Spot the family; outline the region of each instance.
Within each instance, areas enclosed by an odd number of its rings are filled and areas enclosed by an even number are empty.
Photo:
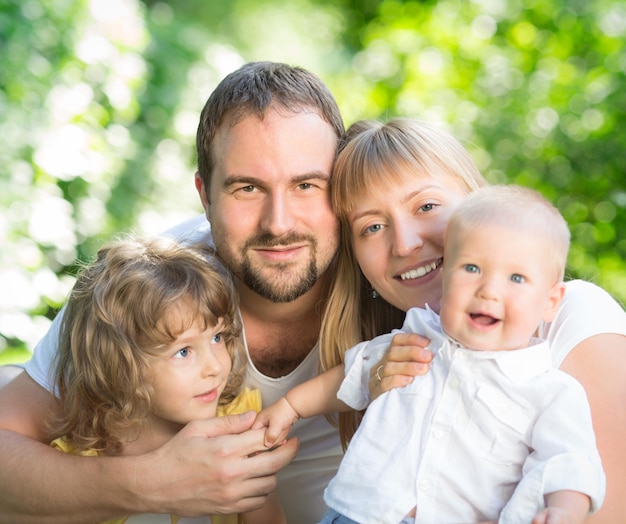
[[[320,79],[306,70],[276,62],[248,63],[222,80],[202,110],[197,137],[198,169],[194,181],[206,214],[173,228],[160,240],[122,238],[102,248],[96,261],[82,272],[64,308],[22,371],[0,390],[0,522],[160,522],[227,522],[227,514],[248,522],[439,522],[575,522],[623,523],[626,513],[626,410],[626,362],[620,352],[626,348],[626,312],[609,294],[588,281],[562,281],[566,243],[544,219],[540,228],[525,191],[508,197],[505,207],[490,208],[505,188],[489,187],[463,146],[445,131],[417,120],[397,118],[385,123],[358,121],[346,131],[334,97]],[[392,512],[376,514],[383,496],[366,495],[383,473],[393,480]],[[451,390],[459,409],[452,433],[441,432],[440,419]],[[341,402],[343,385],[351,379],[359,402]],[[311,388],[305,399],[331,405],[310,407],[295,394],[301,386]],[[479,202],[475,229],[464,214],[475,200]],[[367,464],[388,460],[388,468],[364,473]],[[519,492],[525,510],[508,510]]]

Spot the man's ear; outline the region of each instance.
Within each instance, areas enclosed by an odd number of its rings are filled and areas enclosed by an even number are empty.
[[[196,189],[200,197],[202,205],[208,217],[209,207],[209,199],[203,182],[200,176],[199,172],[196,171],[194,181]]]
[[[549,292],[549,294],[544,311],[543,321],[548,322],[552,321],[555,317],[566,291],[566,285],[562,282],[558,282],[553,286]]]

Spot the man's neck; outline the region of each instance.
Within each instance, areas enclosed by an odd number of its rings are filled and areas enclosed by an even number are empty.
[[[250,357],[259,371],[268,376],[276,378],[289,374],[303,361],[313,348],[318,340],[327,292],[326,280],[322,277],[308,293],[289,303],[275,303],[261,297],[244,286],[240,290],[240,305]]]

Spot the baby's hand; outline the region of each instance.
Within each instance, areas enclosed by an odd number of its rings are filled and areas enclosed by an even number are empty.
[[[259,412],[251,429],[256,429],[266,427],[265,440],[266,447],[271,448],[282,442],[287,437],[292,426],[298,420],[299,416],[284,396],[275,403]]]
[[[574,521],[571,520],[568,512],[561,508],[551,507],[545,509],[535,516],[536,517],[532,520],[532,524],[573,524]]]

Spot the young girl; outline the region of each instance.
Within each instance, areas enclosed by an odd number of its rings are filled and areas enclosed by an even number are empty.
[[[136,455],[157,449],[191,421],[261,409],[259,390],[242,389],[243,369],[240,341],[241,326],[238,311],[238,300],[229,275],[206,247],[191,248],[163,238],[118,240],[100,249],[96,261],[81,272],[70,295],[61,327],[56,379],[60,415],[52,422],[52,435],[64,435],[51,444],[63,452],[84,455]],[[271,498],[262,509],[239,516],[187,519],[174,516],[146,515],[119,519],[113,522],[221,523],[226,522],[264,523],[285,522],[276,498]]]

